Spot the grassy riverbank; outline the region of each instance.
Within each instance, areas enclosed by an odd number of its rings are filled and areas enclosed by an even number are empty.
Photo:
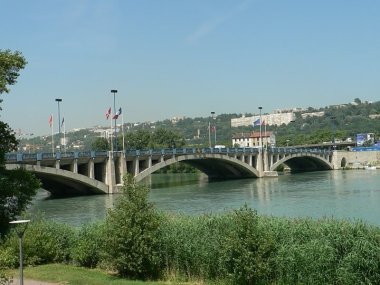
[[[362,222],[331,219],[293,219],[259,216],[254,210],[244,206],[238,210],[216,215],[187,216],[183,215],[171,215],[157,211],[153,205],[147,201],[148,188],[129,182],[129,187],[113,210],[109,212],[105,221],[94,224],[76,228],[39,219],[33,219],[25,234],[24,242],[25,264],[30,266],[55,263],[74,265],[79,267],[66,267],[79,271],[83,268],[100,269],[104,272],[115,272],[117,275],[107,275],[108,280],[122,280],[117,278],[149,280],[175,280],[192,282],[200,280],[205,283],[250,284],[380,284],[380,229]],[[0,243],[0,268],[18,268],[18,238],[12,230]],[[89,270],[89,275],[79,273],[88,284],[98,284],[88,280],[99,273],[95,270]]]
[[[74,285],[102,285],[106,284],[113,285],[159,285],[178,284],[195,285],[201,283],[183,282],[173,280],[171,281],[143,281],[127,280],[98,269],[90,269],[71,265],[57,264],[48,264],[32,267],[26,267],[24,271],[24,279],[35,280],[54,283]],[[17,270],[8,270],[7,275],[17,278],[19,273]]]

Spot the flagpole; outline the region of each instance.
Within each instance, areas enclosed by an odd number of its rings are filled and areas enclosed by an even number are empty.
[[[110,137],[111,151],[112,153],[113,151],[113,146],[112,135],[113,131],[112,122],[112,116],[110,119],[110,130],[111,128]],[[110,115],[112,115],[112,110],[111,113]]]
[[[260,122],[259,121],[260,125],[260,144],[259,142],[261,149],[263,145],[262,140],[262,117],[261,115],[262,109],[261,105],[259,108],[258,106],[259,110]]]
[[[66,134],[65,129],[65,125],[64,116],[63,119],[63,127],[64,141],[64,150],[66,155],[66,143],[65,132]]]
[[[52,120],[51,121],[51,129],[52,145],[52,152],[54,156],[54,139],[53,135],[54,131],[53,129],[54,123],[53,115],[51,115]]]
[[[124,113],[122,113],[122,134],[123,150],[124,155],[125,153],[125,141],[124,126]]]
[[[267,124],[266,120],[264,120],[264,132],[266,139],[266,144],[265,142],[266,149],[268,146],[268,142],[267,127],[266,128]]]

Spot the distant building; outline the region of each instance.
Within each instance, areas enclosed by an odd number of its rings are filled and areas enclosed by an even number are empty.
[[[251,132],[247,133],[238,133],[233,135],[232,138],[232,144],[233,146],[244,147],[259,147],[260,145],[260,132]],[[272,132],[266,132],[262,131],[261,134],[263,146],[275,146],[276,142],[275,138],[275,134]]]
[[[373,115],[369,115],[370,120],[371,119],[375,119],[380,118],[380,114],[371,114]]]
[[[321,117],[325,115],[325,112],[323,111],[319,112],[316,112],[302,113],[301,116],[304,120],[305,119],[308,117]]]
[[[180,121],[185,119],[187,117],[183,116],[179,116],[177,117],[173,117],[171,120],[172,123],[174,124]]]
[[[262,114],[261,116],[262,120],[265,124],[270,126],[273,125],[280,125],[284,124],[286,125],[288,124],[296,119],[294,112],[290,112],[284,113],[278,112],[280,113],[266,114]],[[250,126],[261,117],[258,115],[253,116],[247,117],[243,116],[239,118],[235,118],[231,119],[231,127],[248,126]],[[281,110],[276,110],[277,112]]]

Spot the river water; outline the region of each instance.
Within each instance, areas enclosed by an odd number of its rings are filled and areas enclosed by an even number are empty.
[[[153,175],[145,182],[152,188],[148,198],[161,210],[197,215],[204,213],[218,213],[241,207],[245,204],[255,209],[260,214],[289,217],[310,217],[314,218],[327,217],[355,219],[360,219],[374,225],[380,226],[380,170],[349,170],[345,171],[329,171],[281,175],[277,178],[249,179],[208,182],[207,177],[201,174],[161,174]],[[39,192],[30,209],[31,213],[42,212],[46,218],[75,225],[79,225],[89,223],[105,217],[107,209],[112,207],[120,195],[102,195],[54,199],[49,199],[46,191]]]

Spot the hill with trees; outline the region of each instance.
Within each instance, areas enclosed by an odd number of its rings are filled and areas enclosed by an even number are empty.
[[[296,119],[287,125],[273,126],[266,126],[266,131],[273,131],[276,136],[277,146],[311,144],[333,141],[333,139],[342,141],[352,137],[354,141],[357,133],[374,133],[376,138],[380,138],[380,101],[374,102],[362,102],[358,97],[352,103],[316,108],[310,107],[304,112],[295,112]],[[124,141],[126,149],[186,147],[209,147],[209,126],[211,124],[210,137],[213,146],[215,142],[214,128],[216,131],[216,145],[232,146],[232,135],[237,133],[259,131],[259,127],[246,126],[240,127],[231,127],[231,119],[243,116],[243,114],[232,113],[216,115],[215,119],[208,117],[185,118],[173,120],[167,119],[162,121],[138,123],[128,123],[124,125],[125,134]],[[67,151],[87,149],[109,149],[109,142],[102,137],[102,127],[95,127],[66,133],[69,143]],[[22,138],[20,145],[24,151],[51,151],[51,137]],[[305,114],[313,112],[324,112],[324,116],[305,116]],[[118,145],[122,149],[123,138],[119,132]],[[54,141],[58,142],[58,135],[55,135]],[[249,112],[244,116],[253,116]]]

